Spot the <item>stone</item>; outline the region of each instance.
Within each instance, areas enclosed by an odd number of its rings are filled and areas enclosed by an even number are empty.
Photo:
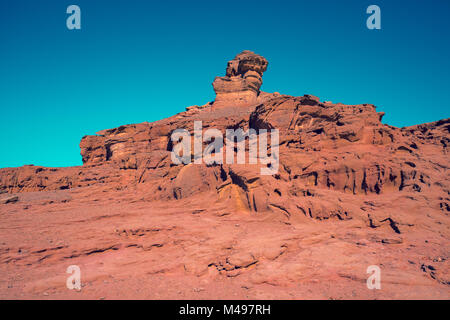
[[[10,195],[12,196],[8,196],[4,197],[5,196],[0,197],[0,204],[4,204],[13,203],[17,202],[19,199],[19,197],[14,195]]]
[[[323,102],[317,96],[306,95],[298,97],[261,91],[262,76],[267,67],[267,60],[245,50],[228,64],[225,77],[215,79],[216,100],[158,121],[124,125],[83,137],[79,145],[83,166],[60,168],[29,166],[0,169],[0,190],[10,192],[0,196],[0,272],[4,279],[14,279],[14,287],[0,291],[1,299],[33,299],[47,292],[57,292],[60,299],[81,298],[179,299],[181,291],[184,299],[327,299],[334,296],[349,299],[449,299],[449,240],[448,215],[450,182],[449,175],[450,119],[400,128],[381,123],[383,114],[372,104],[345,105],[341,103]],[[171,159],[171,133],[178,128],[193,133],[194,121],[202,121],[202,128],[219,130],[224,135],[228,128],[279,130],[279,171],[266,177],[260,174],[261,164],[174,164]],[[87,264],[90,290],[75,292],[63,289],[67,265]],[[386,290],[366,290],[367,266],[381,263],[387,268],[381,276]],[[184,289],[198,287],[199,281],[206,281],[199,292]],[[20,198],[20,205],[11,204]]]
[[[247,50],[246,50],[235,56],[233,60],[229,61],[226,70],[226,77],[216,77],[213,83],[213,87],[216,94],[216,105],[221,103],[246,104],[255,102],[260,92],[259,90],[262,84],[262,77],[267,68],[268,64],[267,60],[263,57]]]

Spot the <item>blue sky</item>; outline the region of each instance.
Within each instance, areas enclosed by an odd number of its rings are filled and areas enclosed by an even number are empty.
[[[214,1],[70,0],[5,0],[0,2],[0,123],[4,134],[0,142],[0,168],[31,164],[49,166],[69,166],[81,164],[78,145],[82,136],[125,124],[159,120],[185,110],[187,106],[207,103],[215,98],[211,83],[215,76],[224,75],[226,62],[243,50],[251,50],[266,57],[270,63],[261,90],[293,95],[313,94],[324,100],[349,104],[372,103],[386,113],[384,123],[400,127],[449,118],[450,90],[450,1],[440,0],[418,1],[391,0],[387,1],[342,0],[292,1]],[[366,25],[366,7],[376,3],[381,9],[381,30],[367,30]],[[76,3],[81,9],[81,30],[68,30],[66,26],[66,7]]]

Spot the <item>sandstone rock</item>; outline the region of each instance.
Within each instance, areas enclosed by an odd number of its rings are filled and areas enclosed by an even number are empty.
[[[13,203],[17,202],[19,199],[19,197],[14,195],[10,196],[6,196],[6,197],[4,196],[0,197],[0,204],[4,204]]]
[[[450,119],[398,129],[382,123],[383,114],[370,104],[347,105],[324,102],[312,95],[297,97],[260,91],[263,73],[267,67],[266,59],[251,52],[243,52],[229,63],[225,77],[215,79],[216,101],[200,106],[191,106],[184,112],[156,122],[125,125],[83,137],[80,143],[83,166],[66,168],[49,168],[34,166],[0,169],[0,193],[9,193],[0,195],[0,273],[7,279],[13,279],[18,271],[26,276],[14,288],[0,291],[0,298],[32,298],[47,291],[62,298],[72,297],[65,287],[65,279],[54,279],[51,275],[63,275],[68,265],[81,263],[86,266],[97,295],[120,298],[118,291],[136,298],[179,298],[185,287],[195,287],[200,280],[211,284],[188,298],[253,298],[328,298],[342,294],[346,298],[448,298],[450,177],[449,171]],[[171,132],[183,128],[193,133],[194,121],[201,121],[204,129],[214,128],[224,134],[227,129],[279,129],[279,165],[277,174],[265,176],[260,175],[261,164],[174,164],[171,159]],[[384,289],[374,293],[365,287],[366,268],[374,263],[390,267],[383,273]],[[112,273],[115,279],[108,285],[102,284]],[[87,289],[78,294],[90,298]],[[16,204],[18,197],[10,193],[20,193],[20,203]]]
[[[216,93],[216,105],[221,103],[238,104],[236,105],[243,104],[254,103],[259,95],[259,90],[262,84],[262,77],[267,68],[268,64],[267,60],[265,58],[250,51],[243,51],[232,60],[228,62],[225,77],[216,77],[213,83],[213,86]]]

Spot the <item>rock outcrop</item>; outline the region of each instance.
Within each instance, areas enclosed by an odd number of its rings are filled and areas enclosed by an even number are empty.
[[[281,95],[271,97],[264,103],[246,106],[232,105],[227,108],[214,109],[214,104],[198,107],[157,122],[122,126],[118,128],[101,131],[97,135],[84,137],[80,144],[83,166],[74,168],[47,168],[28,166],[21,168],[0,169],[0,189],[10,192],[61,190],[98,184],[108,184],[123,188],[136,188],[146,191],[148,199],[161,200],[180,199],[202,192],[212,192],[212,196],[204,201],[231,201],[232,206],[247,211],[267,211],[280,210],[289,214],[300,214],[315,215],[307,194],[312,192],[310,188],[354,195],[374,194],[379,195],[406,192],[429,194],[440,201],[438,205],[448,209],[448,154],[450,119],[401,129],[382,124],[383,113],[377,112],[374,105],[350,105],[323,103],[315,96],[294,97]],[[194,121],[202,121],[204,128],[215,128],[224,133],[227,128],[256,129],[279,128],[280,170],[275,176],[260,177],[260,164],[254,165],[223,164],[209,167],[205,164],[186,165],[174,165],[171,158],[171,132],[180,128],[194,132]],[[288,199],[291,207],[285,207]]]
[[[176,115],[156,122],[127,125],[83,137],[80,144],[83,166],[68,168],[48,168],[32,166],[0,169],[0,209],[0,239],[7,239],[0,247],[0,274],[35,265],[51,267],[71,264],[66,260],[100,261],[118,272],[117,277],[129,280],[144,270],[157,282],[160,274],[178,275],[178,279],[237,279],[234,284],[243,284],[253,287],[246,297],[259,298],[257,292],[273,293],[284,294],[292,283],[303,283],[313,293],[293,288],[296,297],[336,297],[333,287],[345,290],[344,297],[354,297],[354,293],[363,298],[427,297],[448,298],[450,183],[449,175],[450,119],[398,129],[382,123],[383,114],[370,104],[348,105],[323,102],[312,94],[299,97],[266,93],[259,90],[267,63],[264,58],[246,50],[228,64],[226,75],[213,81],[217,100],[201,106],[193,106]],[[201,121],[203,128],[218,129],[223,135],[227,129],[279,130],[279,170],[275,175],[260,175],[261,163],[253,164],[175,164],[170,157],[173,146],[171,135],[176,129],[185,129],[193,133],[195,121]],[[365,286],[366,267],[375,264],[389,266],[383,276],[389,289],[369,292]],[[207,287],[208,297],[233,297]],[[21,223],[33,237],[17,234],[15,227]],[[58,234],[55,245],[47,243],[42,234]],[[121,257],[127,257],[126,268],[131,265],[129,274],[118,267]],[[326,283],[339,283],[329,286],[308,283],[314,279],[324,279]],[[174,293],[167,293],[166,298],[179,297]],[[65,219],[76,227],[72,232]],[[230,293],[237,288],[230,284]],[[0,298],[12,296],[1,293]]]
[[[226,70],[226,77],[216,77],[213,83],[213,86],[216,93],[216,104],[249,104],[254,103],[259,95],[262,82],[262,77],[267,68],[268,64],[267,60],[263,57],[252,52],[246,50],[237,55],[233,60],[229,61]]]

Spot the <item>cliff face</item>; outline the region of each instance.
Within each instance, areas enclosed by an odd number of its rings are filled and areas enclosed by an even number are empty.
[[[380,123],[383,113],[378,113],[373,105],[346,105],[320,101],[315,96],[294,97],[283,95],[261,93],[258,103],[247,105],[230,105],[226,108],[216,102],[201,106],[189,107],[187,111],[157,122],[122,126],[118,128],[101,131],[96,136],[85,136],[80,143],[83,166],[71,168],[46,168],[30,166],[0,170],[1,189],[10,192],[53,190],[75,188],[101,183],[109,183],[120,188],[136,188],[148,191],[148,197],[157,200],[177,199],[189,196],[201,191],[211,192],[212,196],[204,201],[227,199],[230,188],[238,190],[231,197],[235,203],[242,203],[246,211],[262,211],[282,209],[284,213],[316,215],[310,203],[314,197],[306,196],[313,189],[339,194],[354,195],[375,194],[379,195],[409,193],[415,198],[419,195],[427,194],[436,200],[435,208],[448,208],[448,156],[450,119],[401,129]],[[256,129],[279,129],[279,172],[271,176],[259,175],[261,164],[225,164],[210,166],[204,164],[174,165],[171,158],[171,132],[180,128],[194,132],[194,121],[202,121],[203,128],[215,128],[224,133],[227,128]]]
[[[31,166],[0,169],[0,190],[10,193],[19,193],[36,191],[55,192],[62,190],[81,192],[90,188],[100,188],[134,194],[144,203],[164,203],[169,207],[182,203],[185,208],[201,208],[202,212],[216,212],[218,217],[233,214],[247,214],[279,220],[290,225],[306,225],[311,221],[335,220],[344,223],[351,221],[368,230],[380,232],[380,237],[373,237],[374,243],[406,241],[401,237],[406,233],[421,232],[420,225],[436,230],[436,243],[442,242],[448,250],[448,216],[450,209],[449,149],[450,143],[450,119],[403,128],[392,127],[381,122],[383,114],[370,104],[354,105],[334,104],[310,95],[299,97],[266,93],[259,90],[262,83],[262,75],[268,66],[267,59],[245,50],[228,63],[225,77],[215,78],[213,85],[218,97],[215,101],[202,106],[193,106],[174,116],[157,122],[128,125],[101,131],[92,136],[85,136],[80,143],[83,166],[70,168],[47,168]],[[276,174],[265,176],[260,174],[261,164],[186,164],[175,165],[171,158],[172,147],[171,134],[179,128],[194,132],[194,121],[201,121],[203,128],[214,128],[225,134],[226,129],[279,129],[279,168]],[[440,283],[448,284],[448,273],[435,272],[434,277]],[[449,267],[446,261],[441,270]],[[224,271],[216,263],[217,270]]]

